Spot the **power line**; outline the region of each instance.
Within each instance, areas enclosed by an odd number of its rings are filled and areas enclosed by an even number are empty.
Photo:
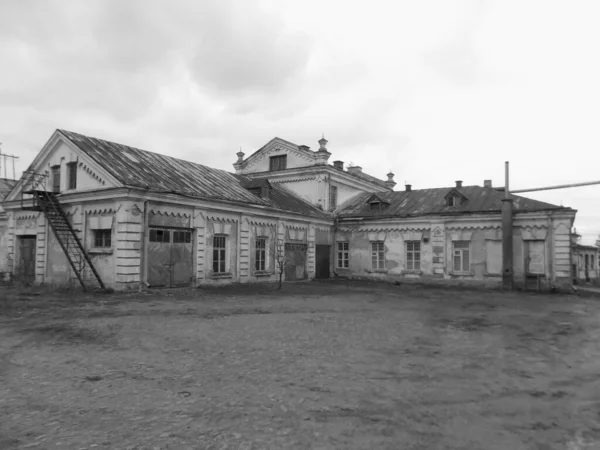
[[[12,164],[13,180],[16,180],[15,163],[15,161],[20,158],[19,157],[14,155],[3,154],[2,151],[2,142],[0,142],[0,175],[1,173],[2,162],[3,162],[4,168],[4,178],[8,180],[7,173],[7,159],[11,159],[12,160]]]

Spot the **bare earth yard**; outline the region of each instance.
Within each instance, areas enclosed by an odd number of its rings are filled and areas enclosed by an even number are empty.
[[[92,296],[0,289],[0,449],[324,449],[600,449],[600,298],[399,286],[371,283],[314,282],[287,285],[282,293],[269,286],[251,286]]]

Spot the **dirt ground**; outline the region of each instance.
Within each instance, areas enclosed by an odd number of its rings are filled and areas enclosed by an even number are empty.
[[[91,296],[0,288],[0,449],[223,449],[242,450],[275,449],[600,449],[600,299],[576,296],[511,293],[355,282],[313,282],[287,285],[282,293],[270,285],[196,289]]]

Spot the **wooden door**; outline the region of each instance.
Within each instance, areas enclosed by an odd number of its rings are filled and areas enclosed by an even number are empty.
[[[36,236],[19,236],[19,259],[16,273],[21,280],[25,283],[33,283],[35,280],[35,275],[36,243]]]
[[[316,250],[315,254],[316,260],[316,270],[315,277],[323,279],[324,278],[329,278],[330,274],[330,261],[331,245],[316,245]]]
[[[193,255],[192,230],[172,230],[172,242],[170,258],[170,262],[172,270],[171,286],[187,286],[191,285],[193,278]]]
[[[307,244],[285,243],[285,258],[286,262],[285,269],[285,277],[286,281],[300,280],[307,278],[306,267]]]

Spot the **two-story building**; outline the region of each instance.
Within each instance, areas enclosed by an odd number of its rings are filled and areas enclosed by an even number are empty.
[[[211,283],[275,281],[279,267],[283,267],[286,281],[334,276],[381,278],[395,280],[408,278],[482,280],[492,284],[500,282],[502,267],[502,194],[486,180],[483,186],[462,186],[462,181],[448,188],[395,190],[394,173],[388,173],[386,181],[365,173],[357,166],[345,168],[342,161],[329,162],[331,155],[323,136],[316,151],[276,137],[248,157],[239,151],[234,173],[63,130],[56,130],[5,200],[7,226],[2,250],[6,266],[13,276],[28,282],[59,284],[78,282],[91,286],[102,285],[119,289],[170,286],[192,286]],[[572,253],[570,237],[576,210],[511,195],[513,206],[513,264],[516,284],[533,277],[548,285],[571,282]]]

